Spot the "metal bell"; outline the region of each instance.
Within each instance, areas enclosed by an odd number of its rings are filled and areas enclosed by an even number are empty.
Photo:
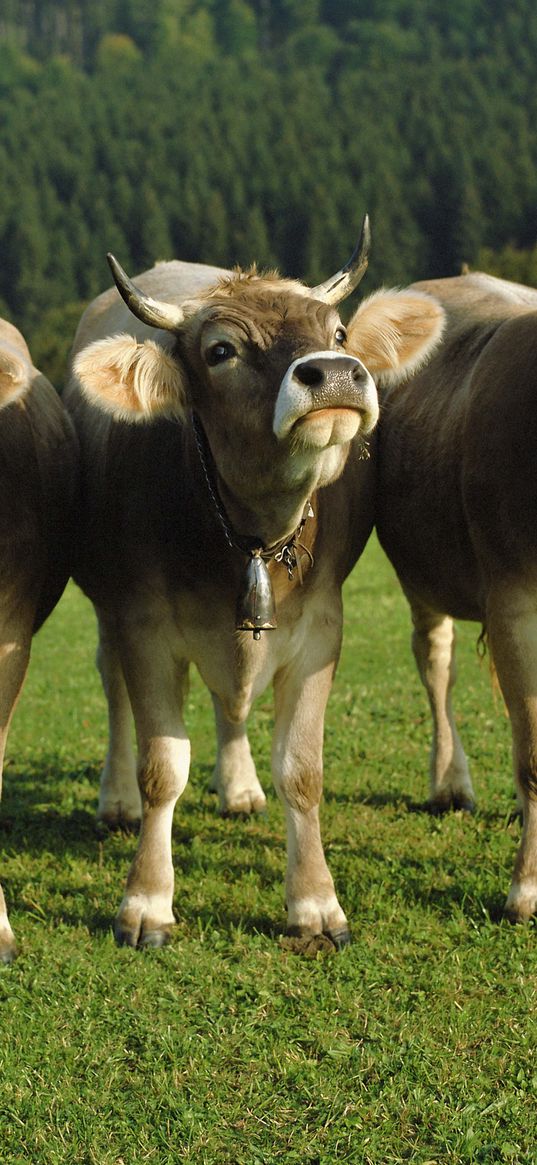
[[[273,589],[269,571],[259,552],[254,552],[251,557],[246,567],[242,587],[238,596],[236,612],[236,630],[252,630],[254,639],[258,640],[262,630],[273,629],[277,627]]]

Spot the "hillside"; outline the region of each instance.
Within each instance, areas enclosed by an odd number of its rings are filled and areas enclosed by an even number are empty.
[[[83,303],[110,282],[104,255],[111,248],[132,272],[172,255],[224,265],[257,261],[312,280],[324,279],[349,253],[365,208],[372,217],[374,243],[368,286],[457,272],[462,262],[486,262],[491,269],[528,280],[537,275],[537,92],[534,63],[537,55],[537,8],[532,0],[453,0],[449,7],[422,0],[230,0],[4,0],[0,24],[0,312],[17,322],[42,350],[66,318],[74,318]]]

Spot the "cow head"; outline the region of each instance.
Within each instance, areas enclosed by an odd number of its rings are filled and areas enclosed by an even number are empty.
[[[338,303],[354,288],[366,269],[369,229],[365,218],[359,245],[348,263],[335,277],[312,289],[270,273],[234,272],[200,297],[177,306],[150,298],[132,283],[111,256],[109,261],[119,290],[130,310],[142,321],[160,330],[158,341],[139,342],[126,335],[112,337],[89,346],[78,355],[73,368],[85,392],[122,419],[145,421],[159,414],[183,419],[190,408],[200,417],[217,471],[219,488],[240,529],[255,521],[255,530],[268,542],[286,536],[299,518],[306,496],[341,473],[352,438],[370,433],[378,418],[377,391],[367,362],[377,375],[400,371],[422,359],[441,332],[442,311],[427,297],[390,293],[385,304],[382,293],[361,307],[345,329],[336,308]]]

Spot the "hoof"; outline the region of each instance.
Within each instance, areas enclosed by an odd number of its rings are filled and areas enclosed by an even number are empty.
[[[104,839],[112,833],[116,833],[121,832],[129,834],[138,834],[141,822],[139,818],[131,819],[124,817],[119,814],[115,815],[111,814],[97,818],[96,823],[96,831],[97,835],[100,839]]]
[[[0,946],[0,965],[7,966],[12,964],[18,956],[18,950],[15,944],[13,944]]]
[[[159,949],[169,944],[171,940],[171,930],[162,929],[158,930],[147,931],[139,941],[138,944],[138,949]]]
[[[523,899],[518,903],[509,901],[508,899],[503,910],[502,917],[511,924],[527,924],[535,919],[537,911],[533,899],[528,901]]]
[[[236,796],[227,803],[222,801],[219,809],[220,815],[224,818],[229,818],[233,817],[244,818],[250,817],[253,814],[260,814],[266,811],[266,799],[263,793],[245,791],[241,794]]]
[[[502,914],[502,918],[511,925],[527,924],[532,919],[533,915],[531,914],[527,915],[519,912],[516,909],[505,906]]]
[[[337,951],[351,944],[351,934],[349,928],[346,927],[341,929],[333,931],[330,930],[326,932],[327,936],[332,942]]]
[[[466,798],[453,798],[452,809],[469,814],[474,814],[476,810],[476,805],[474,801]]]
[[[117,920],[114,926],[114,937],[118,946],[126,946],[136,949],[159,949],[169,944],[171,937],[171,927],[164,927],[145,930],[130,926]]]
[[[285,936],[281,941],[284,948],[294,953],[312,957],[321,952],[326,953],[333,953],[342,949],[350,944],[351,940],[350,930],[346,927],[336,930],[328,930],[322,933],[314,934],[301,932],[300,927],[289,927]]]
[[[442,816],[453,811],[461,811],[468,814],[475,814],[476,807],[475,802],[467,798],[454,796],[448,801],[441,801],[429,800],[425,806],[427,812],[433,816]]]

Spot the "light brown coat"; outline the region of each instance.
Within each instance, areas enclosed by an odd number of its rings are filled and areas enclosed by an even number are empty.
[[[473,272],[460,277],[416,284],[415,289],[435,296],[446,310],[447,322],[443,341],[428,366],[384,400],[380,430],[377,525],[380,539],[398,573],[411,606],[414,627],[413,646],[420,674],[428,694],[433,716],[430,802],[435,811],[454,806],[472,808],[474,797],[467,761],[453,716],[450,693],[455,679],[453,618],[478,620],[483,624],[511,720],[515,778],[523,814],[523,833],[505,913],[514,920],[529,918],[537,907],[537,290]]]
[[[74,346],[73,374],[66,398],[81,441],[83,480],[82,537],[75,578],[95,603],[100,623],[99,661],[110,710],[111,738],[101,789],[100,815],[110,823],[142,818],[140,840],[116,923],[117,940],[133,945],[159,945],[167,940],[173,922],[172,813],[188,777],[189,747],[182,712],[189,663],[194,662],[213,696],[218,734],[217,785],[223,812],[252,811],[265,803],[247,740],[245,722],[253,700],[272,682],[274,688],[275,720],[272,755],[274,783],[285,808],[288,842],[287,902],[289,930],[303,937],[325,932],[338,945],[348,940],[347,923],[325,861],[319,828],[324,714],[341,642],[341,583],[363,549],[373,522],[373,477],[365,446],[379,413],[372,373],[396,377],[423,360],[442,332],[442,312],[429,297],[401,292],[380,294],[361,305],[345,332],[336,309],[314,298],[305,286],[270,275],[227,273],[177,262],[159,265],[135,280],[145,295],[185,308],[174,335],[139,324],[112,290],[97,300],[82,319]],[[254,535],[268,548],[292,538],[310,501],[313,511],[299,536],[302,577],[272,557],[268,567],[274,587],[278,627],[254,641],[250,633],[235,630],[235,606],[247,556],[228,544],[194,439],[191,409],[201,421],[210,450],[216,494],[235,533]],[[138,747],[138,785],[130,742],[130,704],[134,713]]]
[[[71,569],[72,527],[77,475],[77,448],[74,430],[53,387],[33,365],[26,343],[14,325],[2,320],[0,324],[0,753],[0,790],[4,755],[10,722],[27,670],[32,634],[38,630],[62,594]],[[10,962],[16,954],[15,940],[8,918],[4,896],[0,886],[0,961]]]

